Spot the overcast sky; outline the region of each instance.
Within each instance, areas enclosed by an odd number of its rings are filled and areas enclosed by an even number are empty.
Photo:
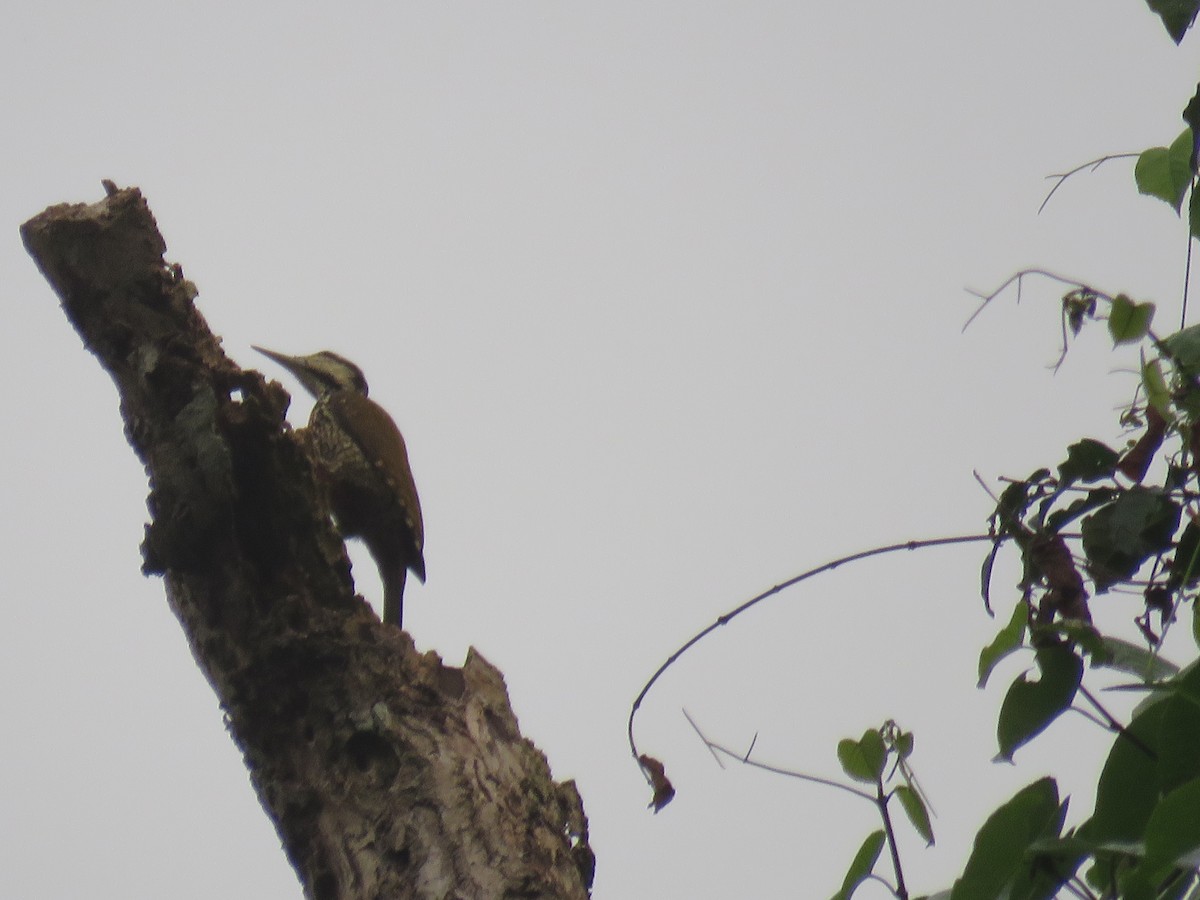
[[[405,433],[426,519],[428,584],[410,586],[405,620],[418,645],[458,664],[472,644],[504,671],[524,732],[546,752],[557,778],[577,778],[592,825],[597,898],[828,897],[869,829],[873,811],[839,793],[742,769],[721,771],[685,723],[684,707],[716,737],[771,763],[836,777],[835,741],[892,717],[917,734],[915,767],[938,812],[936,850],[903,839],[913,889],[946,887],[964,862],[975,830],[999,800],[1047,772],[1064,773],[1063,792],[1084,792],[1107,742],[1077,725],[1057,726],[1009,766],[994,765],[994,719],[1005,686],[1030,660],[1011,659],[987,692],[974,689],[976,654],[997,628],[978,603],[979,548],[931,551],[847,569],[771,600],[686,656],[642,707],[641,748],[665,761],[680,795],[657,817],[624,741],[628,705],[651,672],[689,635],[753,594],[825,559],[884,542],[981,530],[990,502],[971,476],[1025,475],[1084,434],[1119,444],[1118,407],[1132,395],[1131,354],[1111,352],[1101,326],[1085,334],[1057,376],[1057,289],[1045,284],[1002,298],[963,334],[973,297],[1022,266],[1041,265],[1161,304],[1160,329],[1177,319],[1186,235],[1166,205],[1136,196],[1128,160],[1071,179],[1039,217],[1047,176],[1099,156],[1171,142],[1195,82],[1195,39],[1177,49],[1140,0],[1023,0],[1007,3],[493,3],[52,3],[8,12],[0,43],[4,140],[0,147],[0,294],[6,315],[0,366],[8,424],[1,428],[5,624],[0,629],[0,896],[16,898],[299,898],[299,888],[165,600],[161,581],[139,575],[146,478],[124,440],[114,390],[68,325],[19,241],[18,224],[53,203],[98,200],[102,177],[141,187],[210,324],[241,364],[263,368],[250,343],[298,353],[331,348],[356,360]],[[368,556],[354,548],[358,590],[378,602],[381,588]],[[998,573],[996,605],[1011,609],[1015,568]],[[1071,818],[1086,817],[1091,799],[1078,793]],[[1135,611],[1105,598],[1114,622]]]

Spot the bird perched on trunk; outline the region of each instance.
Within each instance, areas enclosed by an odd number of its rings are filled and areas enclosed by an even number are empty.
[[[384,590],[383,621],[401,626],[403,595],[408,569],[425,582],[423,519],[403,437],[390,415],[367,396],[369,390],[361,369],[349,360],[327,350],[306,356],[291,356],[258,347],[253,348],[290,371],[316,400],[307,427],[298,432],[325,489],[331,511],[343,536],[362,538],[378,567]]]

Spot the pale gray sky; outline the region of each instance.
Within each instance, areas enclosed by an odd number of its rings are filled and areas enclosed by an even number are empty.
[[[1025,475],[1083,434],[1117,441],[1116,409],[1133,388],[1097,327],[1055,377],[1057,298],[1051,285],[1006,298],[960,335],[973,304],[964,287],[990,288],[1020,266],[1041,264],[1164,304],[1160,328],[1177,315],[1185,236],[1167,206],[1136,196],[1124,161],[1070,181],[1039,217],[1046,176],[1100,155],[1171,142],[1195,77],[1194,42],[1177,49],[1138,0],[1026,0],[998,5],[934,0],[905,4],[693,3],[202,3],[51,4],[9,12],[0,40],[5,140],[0,149],[0,297],[8,314],[0,367],[10,425],[1,431],[5,619],[0,644],[0,897],[298,898],[299,890],[165,600],[160,582],[139,576],[146,480],[123,438],[113,389],[73,334],[18,240],[17,225],[51,203],[98,199],[101,177],[142,187],[208,321],[241,363],[261,367],[251,342],[299,353],[331,348],[356,360],[405,431],[426,517],[428,585],[411,587],[405,620],[419,645],[457,663],[472,644],[504,671],[525,733],[546,751],[557,777],[578,779],[598,856],[595,898],[828,897],[873,821],[871,811],[834,792],[714,764],[679,713],[684,706],[715,735],[773,763],[836,776],[835,741],[893,716],[918,736],[914,763],[939,813],[936,851],[905,841],[913,889],[945,887],[964,861],[976,827],[999,800],[1048,771],[1065,772],[1064,792],[1088,784],[1087,740],[1060,726],[1008,767],[992,764],[995,709],[1022,661],[1012,660],[986,693],[973,688],[976,653],[996,627],[979,609],[977,550],[945,550],[848,569],[773,600],[693,652],[653,693],[639,717],[642,748],[666,761],[680,796],[658,817],[624,743],[627,707],[646,677],[686,637],[750,595],[830,557],[879,543],[980,529],[990,506],[970,473]],[[367,557],[355,550],[359,590],[377,601],[380,587]]]

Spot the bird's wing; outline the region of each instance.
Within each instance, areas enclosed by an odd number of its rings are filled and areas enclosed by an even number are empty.
[[[419,552],[423,550],[423,523],[419,500],[408,460],[406,446],[401,433],[390,415],[379,405],[363,395],[343,390],[329,398],[329,407],[341,427],[358,445],[369,459],[373,460],[381,473],[391,481],[402,498],[409,519],[408,524]]]

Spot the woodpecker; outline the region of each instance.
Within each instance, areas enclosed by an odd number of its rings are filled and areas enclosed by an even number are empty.
[[[307,425],[298,433],[323,485],[333,516],[343,536],[363,539],[380,572],[384,590],[383,621],[401,626],[404,590],[408,569],[425,582],[423,519],[403,437],[392,418],[381,406],[368,398],[368,386],[359,366],[328,350],[305,356],[291,356],[255,346],[255,350],[286,368],[316,400]]]

